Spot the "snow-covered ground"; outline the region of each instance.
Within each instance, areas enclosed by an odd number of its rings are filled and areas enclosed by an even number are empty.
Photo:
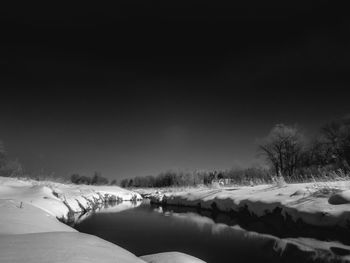
[[[338,226],[345,228],[349,228],[350,224],[350,181],[338,181],[340,182],[288,184],[282,187],[267,185],[219,188],[215,189],[193,189],[185,191],[175,192],[168,192],[153,191],[153,194],[149,192],[147,194],[151,196],[151,201],[154,203],[181,206],[199,207],[205,209],[215,209],[225,212],[239,212],[243,210],[248,211],[256,216],[260,217],[277,211],[285,217],[290,217],[294,222],[302,220],[304,223],[315,226],[328,227]]]
[[[120,200],[121,201],[141,199],[143,198],[137,193],[120,188],[116,186],[92,186],[82,185],[64,184],[46,181],[24,180],[19,180],[15,178],[0,177],[0,199],[13,199],[28,203],[39,208],[56,217],[68,220],[68,217],[75,213],[78,214],[92,209],[93,207],[106,201]]]
[[[55,262],[149,262],[154,263],[203,262],[199,259],[177,252],[170,252],[144,256],[139,258],[131,253],[120,247],[94,236],[81,233],[61,222],[56,218],[67,219],[73,214],[80,215],[90,210],[97,205],[109,200],[130,200],[141,199],[140,194],[113,186],[86,186],[68,185],[51,182],[41,182],[0,177],[0,262],[24,262],[28,263]],[[262,216],[280,207],[283,216],[289,215],[294,220],[301,219],[306,223],[319,226],[336,226],[349,227],[350,217],[350,182],[341,182],[325,183],[291,184],[284,187],[265,185],[250,187],[235,187],[219,189],[192,189],[179,192],[163,193],[159,191],[146,191],[152,198],[154,202],[185,206],[193,206],[224,211],[238,211],[243,208],[258,216]],[[283,251],[294,250],[295,246],[304,253],[308,253],[313,257],[318,257],[318,252],[330,257],[334,256],[333,250],[338,253],[348,253],[349,247],[336,242],[328,242],[315,240],[308,238],[292,238],[278,239],[274,237],[255,233],[256,238],[264,238],[273,242],[275,249]],[[228,227],[220,224],[215,224],[215,231],[229,233]],[[208,218],[192,215],[193,221],[208,224]],[[254,232],[249,232],[232,227],[229,230],[238,233],[254,235]],[[117,209],[128,209],[130,205],[126,203]],[[346,254],[345,259],[350,260]]]
[[[95,186],[69,185],[51,182],[40,182],[32,180],[22,180],[11,178],[0,177],[0,262],[13,263],[73,262],[85,263],[100,262],[140,263],[148,262],[147,257],[143,260],[124,249],[116,245],[94,236],[80,233],[56,219],[68,220],[73,215],[80,215],[90,210],[97,205],[110,201],[117,200],[121,201],[141,199],[139,194],[114,186]],[[186,255],[181,254],[170,257],[174,261],[165,262],[177,262],[177,257],[185,257],[191,262],[201,262]],[[155,255],[149,260],[158,260],[153,262],[162,262],[163,255]]]
[[[169,252],[165,253],[161,253],[143,256],[141,258],[150,263],[205,263],[205,262],[201,260],[183,253],[177,252]]]

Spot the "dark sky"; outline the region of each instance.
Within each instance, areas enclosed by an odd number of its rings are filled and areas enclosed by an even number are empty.
[[[88,174],[98,171],[110,178],[155,174],[168,169],[224,169],[236,166],[247,166],[258,162],[256,155],[257,139],[266,135],[275,123],[298,124],[309,134],[315,133],[319,127],[327,121],[350,113],[349,95],[350,25],[345,8],[327,1],[242,1],[238,4],[226,4],[213,1],[128,1],[110,6],[97,2],[77,6],[51,3],[36,6],[31,3],[1,7],[0,33],[0,137],[12,157],[18,157],[29,172],[36,173],[41,170],[63,176],[76,172]]]

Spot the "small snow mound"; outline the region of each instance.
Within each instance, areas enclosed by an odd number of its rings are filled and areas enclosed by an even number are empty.
[[[305,189],[300,189],[294,192],[294,193],[290,195],[291,197],[296,196],[303,196],[308,194],[309,192]]]
[[[54,198],[55,196],[53,195],[53,191],[49,187],[40,185],[35,185],[31,187],[29,191],[34,194],[34,193],[44,197],[49,197]]]
[[[350,190],[346,190],[338,193],[333,194],[328,200],[329,203],[333,205],[349,204],[350,202]]]
[[[161,253],[148,255],[142,256],[140,258],[149,263],[205,263],[205,262],[199,259],[189,255],[183,253],[177,252],[164,252],[166,253]]]

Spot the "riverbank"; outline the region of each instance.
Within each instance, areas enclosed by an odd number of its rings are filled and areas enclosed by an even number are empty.
[[[232,187],[228,187],[212,189],[207,188],[186,190],[177,192],[173,190],[169,192],[158,190],[149,191],[141,190],[142,195],[148,195],[153,204],[194,207],[201,209],[217,211],[239,215],[243,214],[249,217],[275,219],[277,216],[281,220],[286,222],[320,227],[331,228],[335,227],[350,230],[350,181],[340,181],[338,182],[306,183],[296,184],[288,184],[281,186],[267,185]]]
[[[61,222],[68,222],[93,209],[108,202],[129,201],[143,198],[137,193],[114,186],[82,186],[63,184],[52,182],[40,182],[32,180],[21,180],[13,178],[0,177],[0,262],[20,263],[63,262],[106,262],[145,263],[144,259],[151,258],[153,263],[162,262],[164,255],[141,258],[118,246],[97,237],[81,233]],[[188,263],[204,263],[200,260],[180,253],[177,254],[188,259]]]

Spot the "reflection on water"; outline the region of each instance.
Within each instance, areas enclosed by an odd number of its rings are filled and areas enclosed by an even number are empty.
[[[78,224],[93,215],[97,213],[113,213],[122,212],[122,211],[135,208],[139,206],[143,203],[143,201],[135,200],[137,201],[118,202],[110,203],[106,203],[102,206],[97,208],[82,215],[76,220],[74,224]]]
[[[231,215],[227,213],[222,213],[190,207],[167,206],[163,208],[164,212],[183,213],[191,212],[213,219],[217,223],[222,223],[230,226],[239,225],[246,230],[259,233],[272,235],[281,238],[295,238],[306,237],[326,241],[339,241],[344,244],[350,245],[350,231],[333,227],[329,229],[314,226],[299,224],[282,224],[284,218],[281,214],[279,216],[281,220],[275,220],[275,217],[260,219],[250,215],[240,213],[239,215]]]
[[[90,215],[76,226],[79,231],[96,235],[124,247],[137,255],[141,255],[169,251],[179,251],[193,255],[210,263],[227,262],[316,262],[338,261],[349,257],[350,247],[337,242],[330,242],[309,238],[278,238],[269,234],[261,234],[243,229],[232,219],[223,214],[219,221],[209,216],[205,216],[190,210],[183,209],[177,211],[150,206],[147,202],[132,203],[124,202],[115,206],[103,208],[96,213]]]

